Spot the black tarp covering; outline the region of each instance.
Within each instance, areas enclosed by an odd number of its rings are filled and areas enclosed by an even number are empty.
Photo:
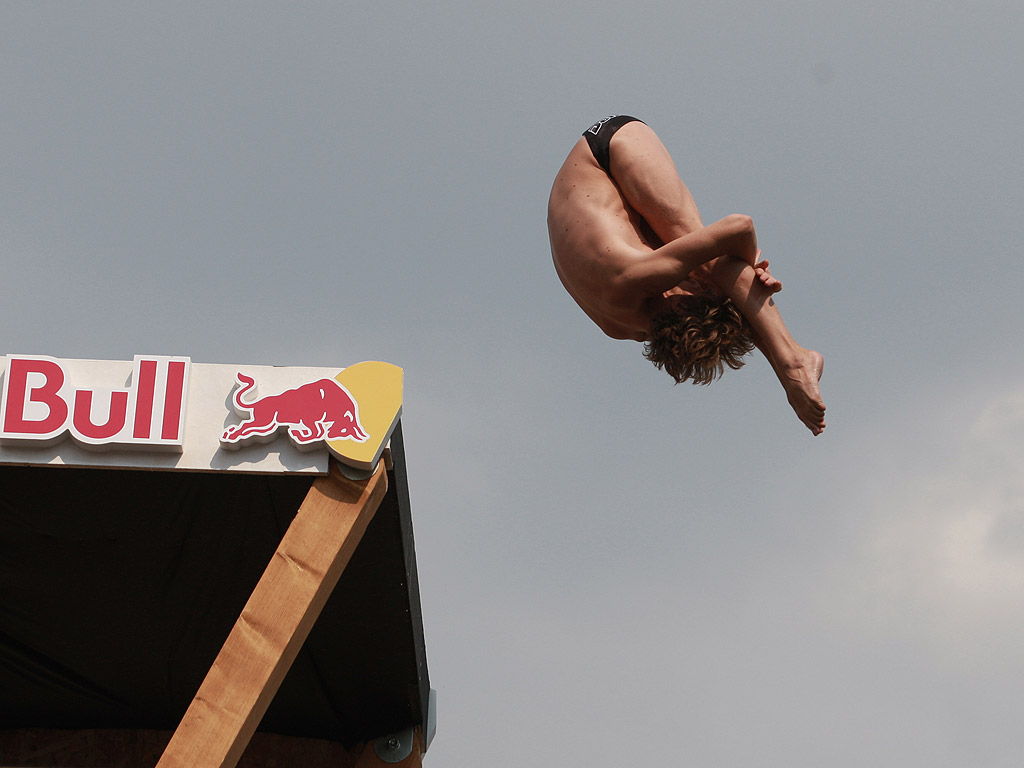
[[[137,728],[171,730],[175,729],[311,484],[311,477],[0,466],[0,728]],[[397,471],[389,473],[389,491],[258,730],[286,735],[323,738],[350,744],[423,722],[429,692],[407,492],[399,431],[394,440]]]

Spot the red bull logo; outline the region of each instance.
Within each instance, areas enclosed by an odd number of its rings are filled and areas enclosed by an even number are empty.
[[[221,436],[221,443],[226,448],[236,447],[253,441],[262,442],[273,440],[280,429],[285,429],[296,446],[301,449],[315,448],[322,441],[350,440],[359,443],[367,441],[370,437],[360,421],[358,403],[349,391],[335,379],[323,378],[280,393],[258,397],[247,402],[245,398],[257,388],[254,378],[238,371],[236,378],[239,385],[232,397],[234,410],[246,420],[229,428]]]
[[[268,443],[285,430],[293,446],[304,451],[312,451],[324,446],[333,457],[350,466],[365,470],[374,469],[400,417],[402,408],[403,373],[401,368],[384,362],[364,361],[340,370],[333,378],[324,377],[283,391],[276,389],[270,394],[258,397],[254,377],[236,369],[236,386],[230,400],[234,410],[243,419],[240,423],[228,427],[221,433],[220,447],[233,450],[254,443]]]
[[[38,355],[0,355],[0,465],[64,464],[74,466],[139,467],[187,471],[326,472],[332,459],[360,471],[374,471],[401,417],[404,372],[399,367],[379,361],[365,361],[343,368],[220,365],[195,363],[183,356],[136,356],[133,361],[64,360]],[[285,433],[289,439],[276,451],[262,447]]]

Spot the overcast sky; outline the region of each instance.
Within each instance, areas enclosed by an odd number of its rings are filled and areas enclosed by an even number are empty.
[[[438,734],[424,763],[447,768],[622,765],[908,767],[1019,766],[1024,747],[1024,360],[1021,355],[1024,15],[1020,2],[625,2],[521,0],[505,4],[442,1],[431,3],[0,3],[0,164],[1,352],[129,360],[136,354],[185,354],[197,362],[333,366],[380,358],[406,369],[404,425],[431,682],[439,693]],[[563,158],[588,124],[610,113],[637,114],[661,134],[708,223],[736,211],[753,216],[762,248],[785,287],[777,302],[796,340],[824,354],[828,430],[816,439],[797,421],[763,358],[707,388],[677,385],[642,359],[640,344],[605,339],[562,290],[552,269],[544,220],[548,191]]]

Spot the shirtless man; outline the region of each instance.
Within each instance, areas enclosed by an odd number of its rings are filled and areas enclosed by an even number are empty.
[[[818,386],[823,367],[822,355],[798,345],[789,334],[772,297],[782,286],[768,271],[768,262],[761,260],[752,219],[736,213],[704,227],[693,198],[680,177],[666,148],[648,126],[635,118],[615,115],[592,126],[574,146],[555,179],[548,206],[548,228],[555,268],[562,283],[586,314],[610,337],[646,342],[645,356],[676,379],[705,384],[720,376],[724,365],[739,369],[743,356],[756,345],[770,362],[797,416],[815,436],[825,429],[825,407]]]

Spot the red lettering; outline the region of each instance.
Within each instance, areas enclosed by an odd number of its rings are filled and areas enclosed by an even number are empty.
[[[143,446],[180,451],[190,362],[188,358],[152,357],[136,356],[129,388],[118,389],[74,387],[68,372],[80,369],[50,358],[7,356],[7,368],[0,381],[0,441],[7,443],[31,443],[39,447],[48,446],[60,441],[67,433],[84,446],[109,446],[117,449]],[[123,382],[122,373],[110,374]]]
[[[75,429],[80,436],[88,441],[103,441],[108,440],[118,434],[126,423],[128,396],[128,391],[112,391],[110,395],[110,409],[106,421],[101,424],[94,424],[91,419],[92,401],[94,393],[90,390],[77,390],[75,396],[73,421]]]
[[[56,436],[64,427],[68,417],[68,405],[59,393],[64,383],[65,375],[60,365],[52,360],[9,358],[5,389],[6,390],[4,424],[4,433],[9,436]],[[48,414],[44,419],[33,419],[26,416],[26,406],[30,403],[36,403],[46,406]],[[29,387],[30,374],[42,375],[44,379],[40,385]]]
[[[143,440],[148,440],[151,433],[157,364],[156,360],[139,360],[138,379],[135,383],[137,390],[137,396],[133,438]]]
[[[161,439],[173,441],[179,439],[179,435],[184,391],[184,380],[186,365],[183,361],[168,361],[167,379]]]

